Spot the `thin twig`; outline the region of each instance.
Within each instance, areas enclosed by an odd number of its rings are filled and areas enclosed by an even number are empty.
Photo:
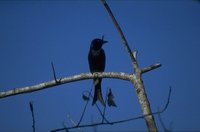
[[[79,126],[82,120],[84,115],[89,101],[87,101],[84,107],[82,114],[78,123],[77,126]]]
[[[82,113],[79,121],[77,125],[78,128],[82,120],[86,110],[89,100],[88,99],[85,105]],[[96,103],[95,107],[96,106],[99,112],[102,117],[102,119],[106,121],[108,123],[110,122],[104,117],[104,113],[103,115],[100,109]],[[91,94],[93,86],[90,90],[91,91],[85,91],[83,92],[88,92],[90,98],[93,98],[92,94]]]
[[[33,132],[35,132],[35,123],[34,110],[33,103],[31,102],[29,102],[29,104],[32,116],[32,121],[33,125],[32,123]]]
[[[89,99],[88,99],[85,105],[80,119],[77,125],[78,126],[79,126],[82,120],[86,110],[87,106],[89,102]],[[89,97],[91,94],[91,93],[93,86],[92,86],[89,92]]]
[[[151,115],[155,115],[163,113],[168,108],[171,96],[171,88],[170,86],[169,91],[167,101],[164,107],[159,111],[153,112],[150,114],[143,115],[139,116],[126,119],[122,120],[115,121],[108,123],[102,122],[90,124],[82,125],[78,126],[79,128],[82,127],[82,128],[86,127],[90,127],[102,125],[111,125],[121,123],[127,122],[129,121],[141,119],[146,117],[147,116]],[[57,128],[59,129],[55,129],[50,132],[56,132],[61,131],[66,129],[64,128]],[[68,129],[74,129],[78,127],[75,126],[71,126],[73,127],[68,127]]]
[[[99,112],[102,117],[102,119],[104,119],[107,123],[111,123],[104,117],[104,115],[101,110],[97,104],[97,102],[95,105]],[[88,91],[84,91],[87,92],[88,92],[91,99],[92,98],[93,98],[92,94]]]
[[[107,120],[102,112],[97,104],[95,104],[99,112],[102,117],[102,119],[103,119],[109,124],[113,124],[111,123]]]
[[[57,79],[54,66],[52,61],[51,63],[53,71],[54,78],[55,82],[59,84],[61,80],[62,79],[57,80]]]

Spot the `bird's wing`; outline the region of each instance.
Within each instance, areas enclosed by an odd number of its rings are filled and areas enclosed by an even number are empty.
[[[101,66],[99,67],[103,68],[100,70],[103,71],[105,70],[106,58],[104,50],[102,49],[100,54],[102,55],[100,55],[101,59],[100,57],[101,63],[100,64]]]

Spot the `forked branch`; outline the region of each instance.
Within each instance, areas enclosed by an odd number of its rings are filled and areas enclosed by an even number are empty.
[[[131,61],[136,77],[132,82],[135,88],[139,102],[140,103],[143,114],[144,115],[148,115],[150,116],[145,116],[144,118],[146,122],[147,127],[149,131],[157,131],[157,127],[153,116],[151,110],[150,104],[147,97],[141,75],[144,73],[156,68],[157,68],[162,65],[158,64],[159,65],[153,65],[149,67],[142,69],[139,68],[138,65],[136,58],[136,52],[132,52],[124,35],[119,25],[112,12],[110,8],[106,2],[106,0],[101,0],[108,13],[113,21],[116,28],[119,33],[120,36],[122,40],[122,42],[127,50],[128,53],[131,59]]]

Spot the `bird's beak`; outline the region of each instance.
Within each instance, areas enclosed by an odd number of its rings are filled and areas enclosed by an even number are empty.
[[[103,40],[103,44],[108,43],[108,41]]]

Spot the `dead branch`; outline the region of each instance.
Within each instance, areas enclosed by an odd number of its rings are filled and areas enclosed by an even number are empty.
[[[155,64],[154,64],[147,67],[141,69],[141,72],[142,74],[150,71],[160,67],[162,65],[159,63]]]
[[[101,73],[93,73],[95,74],[87,73],[83,73],[76,75],[59,79],[57,80],[60,80],[58,84],[55,80],[55,79],[53,80],[41,83],[32,86],[28,86],[20,88],[14,88],[14,89],[3,92],[0,92],[0,98],[4,98],[9,96],[13,96],[15,95],[27,93],[34,92],[36,91],[45,89],[68,83],[82,80],[91,79],[98,77],[101,78],[112,78],[124,80],[132,80],[132,78],[136,78],[133,76],[135,76],[134,74],[132,75],[127,73],[119,72],[120,73],[114,72],[105,72]]]
[[[136,61],[129,46],[127,41],[119,25],[112,12],[110,8],[106,2],[105,0],[101,0],[103,4],[108,12],[108,13],[113,21],[115,26],[116,26],[116,28],[119,33],[121,38],[124,45],[127,50],[128,53],[131,58],[133,68],[135,69],[135,66],[138,64],[133,64],[137,62]]]
[[[133,69],[135,72],[135,77],[136,77],[132,82],[136,90],[137,96],[139,100],[143,114],[144,115],[148,115],[150,116],[145,116],[144,118],[146,122],[147,127],[149,131],[157,131],[157,127],[153,116],[151,110],[150,104],[147,97],[144,86],[143,81],[141,77],[142,73],[144,73],[151,70],[159,67],[161,65],[154,65],[147,68],[141,69],[138,66],[138,64],[136,58],[136,52],[132,52],[124,35],[112,12],[110,8],[106,2],[106,0],[101,0],[108,13],[113,21],[116,28],[119,33],[120,36],[122,40],[122,42],[127,50],[128,53],[131,59],[131,64],[132,62]]]

